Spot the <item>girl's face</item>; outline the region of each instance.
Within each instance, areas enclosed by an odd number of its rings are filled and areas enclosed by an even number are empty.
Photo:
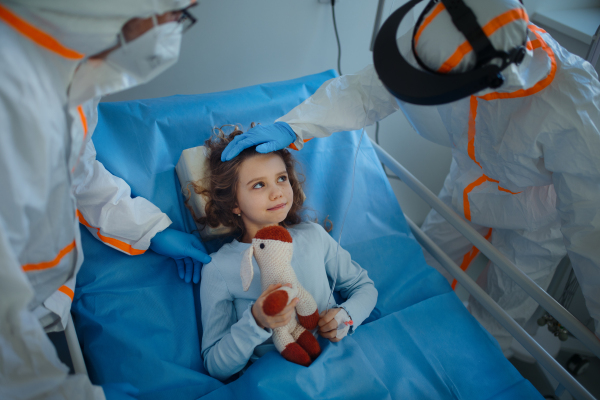
[[[239,170],[237,193],[237,207],[232,210],[234,214],[240,214],[247,232],[244,241],[250,240],[255,237],[256,232],[264,227],[278,224],[285,219],[293,203],[293,191],[289,181],[285,165],[280,155],[269,153],[254,156],[243,161]]]

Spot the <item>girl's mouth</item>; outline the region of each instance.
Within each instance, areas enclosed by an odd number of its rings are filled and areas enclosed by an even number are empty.
[[[268,211],[275,211],[283,208],[288,204],[286,203],[282,203],[272,208],[269,208]]]

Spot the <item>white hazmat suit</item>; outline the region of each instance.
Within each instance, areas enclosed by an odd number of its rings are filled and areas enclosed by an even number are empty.
[[[112,247],[132,255],[140,254],[148,249],[152,237],[170,225],[170,219],[155,206],[143,198],[132,199],[129,186],[122,180],[109,173],[96,159],[91,137],[97,121],[98,96],[107,92],[90,91],[88,97],[80,96],[75,104],[70,90],[76,71],[85,71],[88,57],[118,44],[117,36],[124,24],[132,18],[143,18],[185,8],[191,0],[121,1],[82,2],[71,0],[48,1],[38,0],[24,0],[16,2],[4,1],[0,4],[0,154],[0,185],[2,192],[0,203],[0,399],[50,398],[55,399],[105,399],[103,389],[92,385],[86,375],[68,376],[68,369],[60,361],[42,326],[48,324],[47,330],[64,329],[74,293],[76,274],[83,260],[78,224],[83,223],[100,240]],[[137,82],[123,78],[109,87],[113,91],[121,90]]]
[[[452,148],[452,164],[439,198],[468,221],[500,251],[543,289],[547,289],[559,261],[568,254],[581,287],[588,309],[596,324],[596,335],[600,337],[600,172],[600,85],[596,71],[589,63],[565,50],[545,31],[529,22],[527,15],[517,1],[484,2],[465,0],[494,46],[505,51],[523,43],[525,27],[529,27],[526,57],[520,65],[511,65],[502,72],[507,80],[497,91],[489,89],[455,102],[437,106],[417,106],[398,101],[386,90],[371,66],[354,75],[345,75],[327,82],[312,96],[279,120],[288,123],[298,137],[294,144],[297,149],[313,137],[323,137],[338,131],[358,129],[374,123],[400,108],[421,136]],[[428,66],[441,72],[467,72],[475,64],[475,58],[465,38],[454,27],[442,3],[438,3],[425,17],[417,33],[416,52]],[[538,305],[500,269],[491,264],[480,278],[479,285],[519,323],[524,325]],[[421,228],[465,270],[478,251],[433,209]],[[471,299],[470,311],[498,340],[503,350],[510,347],[513,338],[483,307]],[[398,40],[400,51],[406,59],[416,65],[410,46],[413,30]],[[445,275],[450,275],[427,253],[427,261]]]

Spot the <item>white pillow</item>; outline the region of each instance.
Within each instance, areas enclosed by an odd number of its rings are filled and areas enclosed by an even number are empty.
[[[209,168],[208,159],[205,146],[200,146],[184,150],[176,166],[176,170],[185,198],[189,197],[188,204],[193,209],[196,217],[205,217],[205,206],[207,202],[207,197],[196,193],[193,188],[192,183],[193,182],[202,187],[209,184],[208,178],[209,176]],[[217,228],[213,228],[209,226],[204,227],[196,222],[200,235],[204,241],[227,235],[233,232],[233,228],[227,227],[221,225]]]

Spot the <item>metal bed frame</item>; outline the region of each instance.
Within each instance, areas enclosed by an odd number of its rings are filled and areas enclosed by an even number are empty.
[[[578,320],[513,264],[501,253],[432,192],[399,163],[377,144],[372,143],[381,162],[392,172],[442,216],[495,264],[513,279],[522,289],[551,314],[578,339],[596,356],[600,358],[600,340]],[[519,325],[496,303],[417,226],[405,215],[410,228],[418,242],[476,299],[499,321],[502,325],[559,383],[555,393],[560,393],[564,388],[577,399],[596,399],[582,385],[553,358]]]

